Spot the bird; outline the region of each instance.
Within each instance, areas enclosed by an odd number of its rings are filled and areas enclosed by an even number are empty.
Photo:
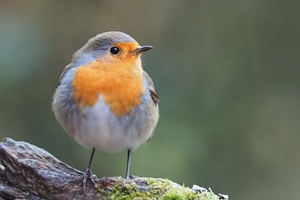
[[[89,40],[83,47],[76,51],[72,58],[71,63],[67,65],[60,76],[59,83],[53,95],[52,108],[56,119],[67,133],[78,143],[82,146],[92,150],[86,171],[84,177],[84,187],[87,180],[89,179],[93,181],[91,167],[94,155],[96,149],[106,152],[115,153],[123,150],[127,150],[126,178],[130,178],[131,153],[142,144],[148,143],[153,134],[159,119],[159,99],[154,87],[153,81],[147,73],[142,69],[141,54],[153,48],[151,45],[141,45],[128,34],[118,31],[108,31],[97,35]]]

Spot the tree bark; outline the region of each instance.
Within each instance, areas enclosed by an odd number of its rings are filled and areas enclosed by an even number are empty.
[[[120,177],[104,177],[99,179],[95,177],[95,184],[88,178],[85,191],[83,189],[83,183],[84,173],[69,166],[60,161],[46,151],[28,143],[20,141],[15,141],[9,138],[5,138],[0,144],[0,157],[1,161],[0,170],[0,199],[31,199],[35,200],[40,199],[128,199],[201,199],[226,199],[227,195],[215,195],[212,191],[193,189],[181,186],[171,181],[163,179],[134,177],[127,179]]]

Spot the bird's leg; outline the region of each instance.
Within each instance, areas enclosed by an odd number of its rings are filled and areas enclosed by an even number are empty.
[[[126,178],[129,179],[130,177],[129,178],[130,174],[130,170],[131,158],[131,154],[132,150],[130,149],[128,149],[127,154],[127,161],[126,174]]]
[[[88,179],[92,181],[94,185],[95,184],[96,186],[96,182],[94,181],[92,175],[93,177],[93,174],[91,170],[91,168],[93,157],[95,152],[95,148],[93,148],[92,151],[91,156],[89,161],[88,166],[85,173],[83,181],[83,189],[85,194],[86,190],[86,184]]]

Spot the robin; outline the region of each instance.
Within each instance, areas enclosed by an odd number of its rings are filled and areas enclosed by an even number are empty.
[[[91,156],[85,174],[84,185],[87,179],[92,179],[91,166],[95,150],[98,149],[107,152],[116,152],[127,149],[127,155],[126,178],[130,178],[130,171],[131,153],[141,145],[148,142],[152,136],[159,117],[159,113],[158,104],[159,100],[154,88],[153,82],[147,73],[143,70],[141,62],[141,54],[153,48],[154,47],[148,45],[140,46],[137,41],[127,34],[114,31],[99,34],[90,40],[80,49],[73,55],[72,62],[66,66],[60,77],[60,82],[54,94],[52,107],[56,118],[66,132],[75,139],[77,143],[92,150]]]

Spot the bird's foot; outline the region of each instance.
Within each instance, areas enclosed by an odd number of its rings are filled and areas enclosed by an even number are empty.
[[[134,175],[130,175],[125,177],[127,178],[125,179],[135,179],[139,177]]]
[[[89,180],[93,185],[97,185],[96,179],[97,177],[95,174],[94,175],[90,169],[87,169],[85,175],[84,173],[83,182],[83,190],[85,195],[87,191],[87,184]]]

